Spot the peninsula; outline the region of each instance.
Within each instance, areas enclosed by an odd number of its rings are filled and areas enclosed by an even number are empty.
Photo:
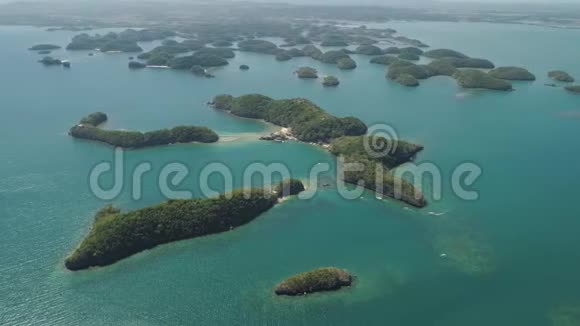
[[[274,292],[278,295],[286,295],[293,296],[325,291],[333,291],[352,284],[353,276],[348,271],[332,267],[328,267],[326,268],[321,268],[311,271],[299,274],[291,277],[282,282],[275,287]]]
[[[236,190],[231,193],[223,194],[215,198],[200,198],[185,200],[173,200],[151,207],[124,213],[118,209],[108,206],[96,213],[91,230],[69,257],[65,261],[66,268],[73,271],[85,269],[95,266],[106,266],[145,250],[151,249],[162,244],[213,234],[225,232],[248,223],[277,204],[284,194],[263,189],[255,189]],[[301,182],[296,180],[279,185],[277,189],[285,188],[292,189],[286,196],[297,194],[304,189]]]
[[[180,143],[189,143],[193,142],[208,143],[218,142],[219,137],[214,131],[206,127],[188,126],[178,126],[171,129],[164,129],[148,132],[107,130],[97,127],[107,120],[107,115],[101,112],[96,112],[84,118],[76,125],[71,128],[69,133],[72,137],[77,138],[97,141],[124,148],[135,149],[139,148]]]

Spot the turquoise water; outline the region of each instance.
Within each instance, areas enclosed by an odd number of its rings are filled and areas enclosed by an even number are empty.
[[[565,69],[580,79],[578,31],[513,25],[430,23],[392,23],[402,34],[420,39],[436,47],[449,47],[505,65],[523,65],[539,76],[535,83],[516,83],[517,92],[503,93],[460,90],[449,78],[432,78],[416,89],[406,89],[385,79],[383,68],[368,64],[368,58],[354,56],[360,67],[349,73],[305,58],[279,63],[269,56],[239,52],[229,66],[215,70],[216,79],[195,79],[191,74],[165,70],[128,71],[126,54],[94,55],[56,51],[53,56],[72,60],[72,70],[37,65],[38,55],[25,50],[35,43],[66,44],[74,32],[52,32],[26,27],[1,27],[0,116],[0,324],[130,324],[134,325],[217,324],[322,324],[465,325],[549,325],[548,313],[559,305],[580,303],[578,237],[580,209],[576,204],[580,174],[580,99],[557,88],[544,87],[548,70]],[[229,233],[162,246],[105,268],[73,273],[64,270],[63,260],[87,232],[95,211],[107,203],[92,196],[88,184],[89,169],[103,160],[111,160],[114,149],[99,144],[71,139],[65,133],[79,118],[93,111],[108,112],[111,128],[149,130],[184,124],[206,125],[224,136],[265,132],[268,127],[256,121],[242,120],[208,109],[205,103],[217,93],[240,94],[256,92],[279,98],[306,97],[336,115],[354,115],[369,123],[387,122],[396,128],[401,137],[426,146],[418,161],[436,163],[444,174],[443,199],[418,212],[391,201],[378,201],[369,193],[354,201],[342,199],[333,188],[325,190],[309,201],[289,200],[250,224]],[[193,170],[182,187],[199,195],[196,173],[209,162],[222,162],[233,169],[235,185],[241,185],[241,172],[250,162],[286,162],[295,177],[305,178],[310,168],[318,162],[333,162],[330,156],[317,148],[297,143],[279,144],[242,140],[211,145],[182,145],[127,152],[127,170],[145,160],[158,172],[165,163],[179,161]],[[293,274],[329,264],[351,270],[358,278],[354,287],[339,292],[298,298],[277,298],[271,292],[273,285]],[[442,257],[441,239],[455,239],[469,233],[472,246],[489,250],[490,273],[473,275]],[[480,165],[484,173],[474,186],[481,198],[467,203],[452,194],[449,181],[452,170],[466,160]],[[112,203],[127,210],[162,202],[154,172],[146,175],[143,200],[131,201],[129,186]],[[291,72],[301,65],[315,66],[323,74],[334,74],[342,80],[338,89],[324,89],[318,82],[298,80]],[[237,70],[242,62],[252,68],[247,73]]]

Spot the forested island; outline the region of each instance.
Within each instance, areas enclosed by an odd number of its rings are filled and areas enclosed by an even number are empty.
[[[502,79],[496,78],[480,70],[469,69],[456,72],[453,77],[455,78],[460,86],[464,88],[475,88],[495,90],[508,91],[513,90],[512,84],[507,81]]]
[[[333,291],[352,284],[353,276],[348,271],[332,267],[328,267],[326,268],[321,268],[311,271],[299,274],[291,277],[282,282],[275,287],[274,292],[278,295],[286,295],[293,296],[325,291]]]
[[[73,271],[85,269],[95,266],[106,266],[145,250],[151,249],[162,244],[228,231],[248,223],[276,205],[282,197],[295,195],[305,189],[299,180],[287,180],[276,186],[277,191],[272,192],[268,190],[259,188],[240,190],[236,190],[228,194],[223,194],[215,198],[200,198],[185,200],[173,200],[151,207],[123,213],[118,209],[108,206],[97,212],[91,230],[65,262],[66,268]],[[287,189],[286,193],[278,191],[281,189]]]
[[[580,94],[580,85],[573,85],[569,86],[566,86],[565,89],[571,93]]]
[[[98,112],[90,115],[84,118],[76,125],[71,128],[69,133],[72,137],[77,138],[97,141],[124,148],[135,149],[154,146],[182,143],[200,142],[201,143],[212,143],[219,141],[219,136],[212,130],[206,127],[190,126],[178,126],[171,129],[163,129],[149,132],[127,131],[108,130],[99,128],[98,126],[108,120],[106,114]]]
[[[530,72],[527,69],[519,67],[499,67],[489,71],[489,75],[496,78],[500,79],[518,81],[533,81],[537,78]]]
[[[344,157],[346,161],[358,162],[366,166],[363,171],[346,173],[344,181],[356,185],[360,180],[364,181],[364,187],[380,194],[400,200],[416,207],[425,207],[427,203],[421,191],[405,180],[399,179],[386,172],[382,177],[382,188],[377,190],[377,164],[381,164],[387,171],[412,160],[424,147],[402,141],[398,141],[395,151],[387,151],[376,157],[365,150],[364,142],[372,141],[372,145],[389,146],[389,141],[381,137],[369,139],[365,135],[367,131],[367,126],[357,118],[351,117],[338,118],[329,114],[313,103],[305,99],[292,99],[276,100],[260,94],[250,94],[237,97],[229,95],[217,95],[211,103],[215,109],[226,111],[234,115],[246,118],[261,119],[279,126],[289,128],[292,136],[301,141],[311,143],[318,143],[329,149],[332,154]],[[397,192],[399,186],[401,191]]]
[[[47,51],[59,49],[62,47],[57,45],[51,44],[37,44],[39,45],[35,45],[29,48],[30,51]]]
[[[67,50],[94,50],[98,49],[102,52],[141,52],[142,48],[137,45],[137,42],[160,40],[177,35],[176,33],[168,30],[148,29],[138,30],[128,29],[119,33],[110,32],[104,35],[97,34],[92,36],[85,33],[76,35],[66,47]]]
[[[570,74],[564,71],[558,70],[554,71],[550,71],[548,74],[548,77],[557,81],[569,83],[574,82],[575,80]]]

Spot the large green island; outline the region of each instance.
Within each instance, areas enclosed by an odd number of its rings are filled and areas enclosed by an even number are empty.
[[[427,203],[422,192],[409,181],[395,177],[389,172],[401,164],[412,161],[419,152],[423,150],[422,146],[398,140],[395,147],[386,138],[365,136],[367,129],[367,125],[355,117],[346,117],[340,118],[331,115],[315,104],[305,99],[290,99],[276,100],[260,94],[250,94],[237,97],[229,95],[217,95],[212,102],[214,108],[228,112],[234,115],[246,118],[260,119],[288,129],[288,136],[297,140],[309,143],[316,143],[328,149],[333,154],[344,158],[346,162],[364,164],[364,171],[350,172],[346,171],[342,180],[348,183],[362,186],[378,194],[394,198],[419,208],[425,207]],[[376,155],[367,151],[364,144],[373,144],[380,153]],[[377,168],[383,166],[386,171],[381,175],[377,175]],[[392,150],[381,151],[380,148],[391,146]]]
[[[139,148],[180,143],[189,143],[193,142],[208,143],[218,142],[219,137],[214,131],[206,127],[190,126],[178,126],[171,129],[163,129],[149,132],[127,131],[108,130],[99,128],[100,125],[108,120],[107,115],[101,112],[96,112],[84,118],[76,125],[71,128],[69,133],[72,137],[77,138],[97,141],[124,148]]]
[[[322,268],[296,275],[287,279],[276,286],[274,292],[278,295],[287,295],[291,296],[302,295],[310,293],[326,291],[333,291],[352,284],[353,277],[348,271],[332,267]]]
[[[73,271],[85,269],[95,266],[106,266],[145,250],[171,242],[224,232],[248,223],[273,207],[284,197],[298,194],[305,189],[299,180],[286,180],[278,185],[274,191],[259,188],[238,190],[212,198],[199,198],[184,200],[173,200],[151,207],[124,213],[118,209],[108,206],[100,210],[95,216],[91,230],[65,262],[66,268]]]

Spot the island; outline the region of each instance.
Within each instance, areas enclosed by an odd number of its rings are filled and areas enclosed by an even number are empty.
[[[467,58],[447,57],[437,59],[448,63],[456,68],[468,68],[487,69],[491,69],[495,68],[494,63],[489,60],[485,59],[475,58]]]
[[[548,73],[548,77],[552,79],[557,81],[570,83],[575,81],[575,80],[571,75],[564,71],[558,70],[554,71],[551,71]]]
[[[340,81],[334,76],[325,76],[322,83],[324,87],[334,87],[339,85],[340,83]]]
[[[324,52],[320,58],[320,61],[331,64],[337,64],[339,60],[347,58],[350,58],[348,54],[341,50],[331,50],[331,51]]]
[[[423,53],[424,56],[435,59],[446,58],[462,58],[466,59],[470,57],[458,51],[447,49],[433,49],[435,50],[430,50]]]
[[[290,296],[303,295],[316,292],[327,291],[333,291],[352,284],[353,276],[348,271],[332,267],[330,267],[317,269],[290,277],[276,286],[274,290],[275,294],[280,295],[286,295]]]
[[[432,73],[428,67],[423,65],[417,65],[410,62],[406,61],[399,60],[399,61],[392,63],[389,67],[386,77],[392,80],[396,80],[402,75],[409,75],[417,79],[426,79],[432,76]]]
[[[419,152],[423,150],[422,146],[400,141],[393,151],[381,151],[381,146],[388,146],[389,142],[385,138],[364,136],[367,131],[367,126],[357,118],[351,117],[345,117],[341,118],[330,115],[322,109],[306,99],[292,99],[276,100],[260,94],[250,94],[237,97],[229,95],[217,95],[211,103],[215,109],[225,111],[240,117],[258,119],[286,128],[285,139],[293,139],[308,143],[318,144],[327,149],[334,155],[344,157],[346,161],[361,163],[366,167],[361,171],[344,173],[344,182],[356,185],[362,180],[364,187],[379,194],[394,198],[419,208],[425,207],[427,203],[422,192],[411,183],[385,172],[382,176],[382,182],[378,183],[379,178],[376,174],[380,164],[389,171],[404,163],[412,161]],[[367,152],[365,147],[367,143],[375,144],[378,149],[378,155]],[[280,134],[265,139],[271,140],[280,139]]]
[[[243,71],[246,71],[250,69],[250,67],[248,65],[244,64],[243,64],[239,66],[239,69]]]
[[[164,203],[151,207],[123,213],[118,209],[108,206],[102,209],[96,213],[93,224],[87,236],[82,240],[80,244],[65,261],[66,268],[73,271],[85,269],[96,266],[106,266],[145,250],[151,249],[162,244],[213,234],[229,231],[250,222],[279,203],[281,198],[299,193],[305,188],[300,181],[294,180],[277,186],[276,189],[286,189],[289,195],[260,188],[238,190],[212,198],[199,198],[184,200],[170,200]]]
[[[573,85],[569,86],[566,86],[565,89],[571,93],[580,94],[580,85]]]
[[[465,70],[457,71],[453,76],[457,81],[460,86],[464,88],[477,88],[494,90],[509,91],[513,90],[512,84],[508,81],[496,78],[482,71],[473,69],[467,69]]]
[[[307,45],[303,47],[302,51],[305,55],[306,56],[310,57],[316,60],[321,60],[323,53],[320,49],[315,46],[311,44]]]
[[[337,61],[337,67],[342,70],[351,70],[356,68],[357,66],[356,62],[352,59],[349,57],[345,57],[347,58],[342,58]]]
[[[399,75],[398,75],[395,80],[395,81],[404,86],[411,87],[415,87],[419,86],[419,82],[414,76],[409,74],[404,73]]]
[[[37,44],[39,45],[35,45],[29,48],[30,51],[47,51],[59,49],[61,48],[61,46],[50,44]]]
[[[398,58],[403,60],[414,61],[419,61],[420,59],[419,55],[418,55],[411,53],[406,52],[398,55]]]
[[[397,61],[398,60],[396,57],[388,55],[381,55],[383,56],[378,56],[371,58],[369,62],[373,64],[387,65],[387,66]]]
[[[173,69],[180,70],[191,70],[192,66],[198,65],[204,67],[215,67],[228,65],[229,63],[227,60],[219,56],[213,54],[203,53],[197,53],[187,56],[175,57],[168,62],[168,66]]]
[[[416,47],[403,47],[405,48],[396,49],[399,51],[396,53],[401,54],[412,54],[418,56],[423,55],[424,53],[424,51]]]
[[[287,61],[292,59],[292,56],[290,55],[285,51],[282,51],[277,54],[276,53],[275,59],[278,61]]]
[[[141,52],[142,48],[138,46],[137,42],[141,42],[158,40],[162,40],[166,38],[176,36],[176,33],[171,31],[160,29],[144,29],[140,30],[128,29],[119,33],[111,32],[104,35],[96,34],[92,36],[85,33],[75,35],[70,43],[66,47],[67,50],[93,50],[97,49],[103,52]]]
[[[448,61],[443,59],[436,59],[429,63],[427,66],[433,76],[452,76],[459,70],[454,66]]]
[[[300,67],[296,72],[298,78],[305,79],[314,79],[318,78],[318,73],[316,69],[309,67]]]
[[[143,63],[136,61],[131,61],[128,63],[128,67],[131,69],[141,69],[146,68],[146,65]]]
[[[133,149],[170,144],[198,142],[203,143],[213,143],[219,141],[219,136],[212,130],[206,127],[188,126],[178,126],[171,129],[165,129],[143,133],[136,131],[128,131],[106,130],[97,127],[107,120],[107,115],[101,112],[96,112],[84,118],[76,125],[70,129],[69,135],[75,138],[91,140],[102,142],[111,145],[124,148]]]
[[[525,68],[515,67],[499,67],[489,71],[489,75],[496,78],[505,80],[522,81],[533,81],[537,78]]]
[[[253,40],[246,40],[238,42],[238,48],[242,51],[269,54],[273,54],[279,49],[277,45],[269,41],[263,40],[251,39]]]
[[[37,62],[41,63],[46,66],[61,65],[62,65],[62,60],[53,58],[54,57],[46,56],[45,57]]]
[[[381,55],[382,53],[382,49],[376,46],[372,45],[360,45],[360,46],[356,48],[355,52],[359,54],[373,56]]]

